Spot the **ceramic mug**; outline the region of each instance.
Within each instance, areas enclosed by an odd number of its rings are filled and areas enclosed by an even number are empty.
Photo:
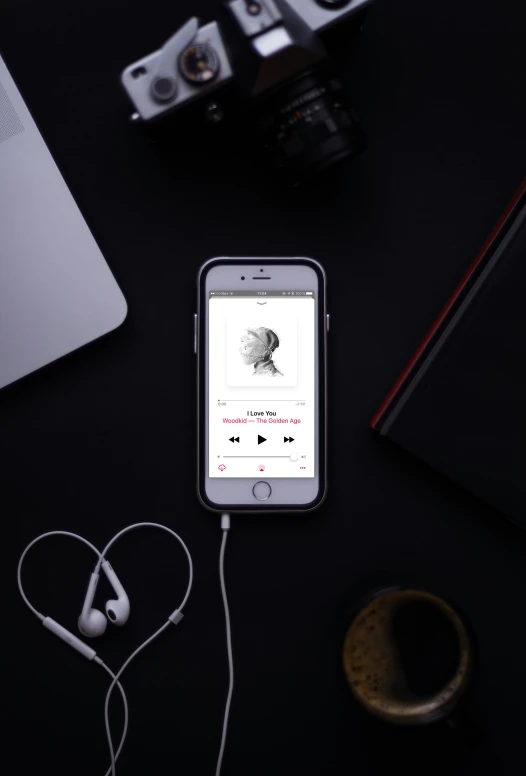
[[[343,668],[353,696],[369,712],[385,721],[399,725],[419,725],[437,721],[449,716],[465,693],[471,678],[474,660],[472,641],[464,619],[449,603],[433,594],[417,588],[391,587],[372,592],[355,612],[346,634],[343,649]]]

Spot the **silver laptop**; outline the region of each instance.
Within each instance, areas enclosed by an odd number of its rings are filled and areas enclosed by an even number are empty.
[[[0,388],[34,371],[118,327],[126,317],[127,304],[37,128],[4,62],[0,56]]]

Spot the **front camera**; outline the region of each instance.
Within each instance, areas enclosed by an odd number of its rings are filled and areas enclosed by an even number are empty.
[[[245,276],[242,276],[241,279],[243,282],[245,280]]]

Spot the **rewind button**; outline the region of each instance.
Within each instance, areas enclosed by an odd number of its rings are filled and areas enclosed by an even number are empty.
[[[238,443],[240,442],[240,438],[239,436],[237,437],[232,437],[228,440],[232,443]]]

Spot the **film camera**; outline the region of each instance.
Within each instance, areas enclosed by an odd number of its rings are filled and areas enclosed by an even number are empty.
[[[359,14],[371,0],[227,0],[225,18],[221,24],[213,22],[200,27],[197,17],[190,19],[161,49],[130,65],[121,73],[122,84],[135,107],[134,120],[151,123],[175,112],[191,109],[213,124],[235,121],[245,134],[259,137],[271,160],[295,185],[343,158],[357,154],[363,148],[363,136],[341,82],[334,72],[323,37],[328,29]]]

